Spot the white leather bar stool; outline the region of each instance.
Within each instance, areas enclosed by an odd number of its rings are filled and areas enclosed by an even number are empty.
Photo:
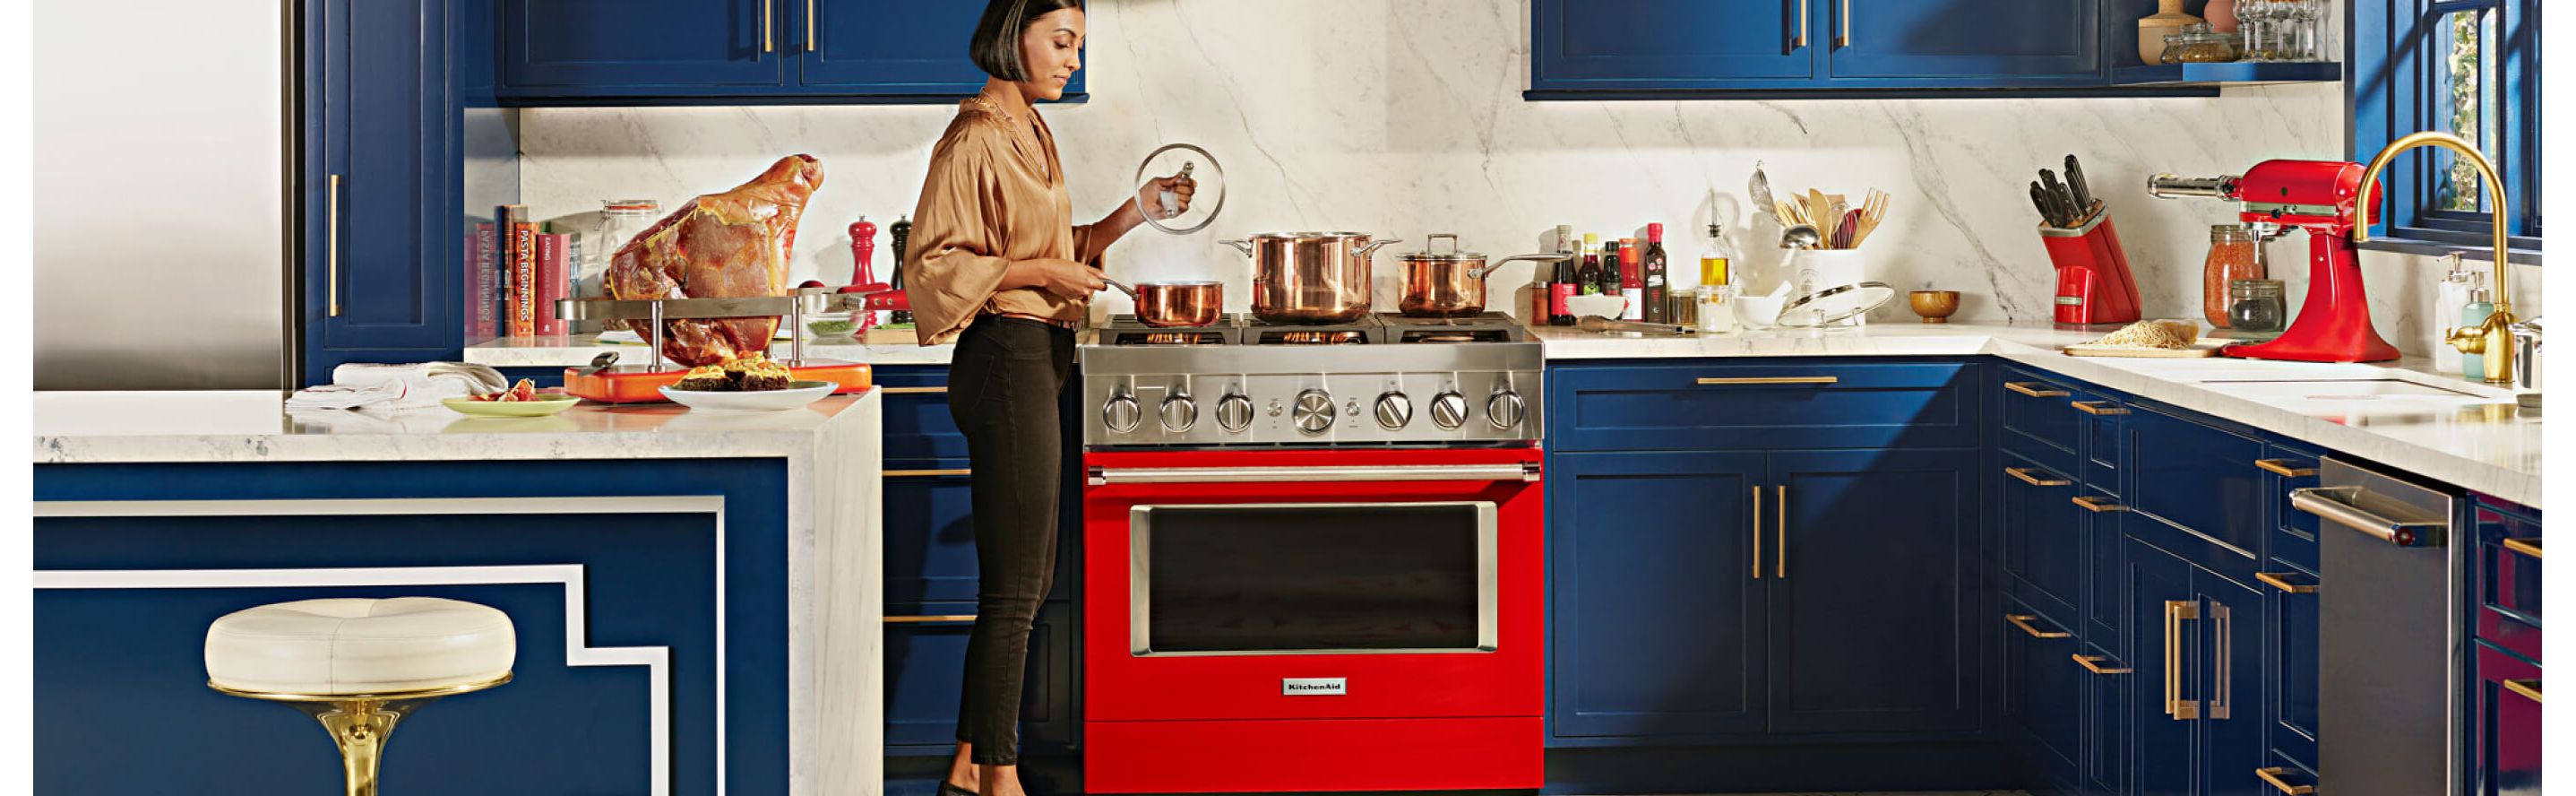
[[[204,653],[210,687],[222,693],[285,703],[316,717],[331,734],[343,758],[348,796],[374,796],[379,761],[389,733],[404,715],[437,698],[491,688],[509,681],[515,657],[515,632],[508,615],[491,607],[448,599],[413,597],[385,599],[312,599],[260,606],[222,616],[208,628]]]

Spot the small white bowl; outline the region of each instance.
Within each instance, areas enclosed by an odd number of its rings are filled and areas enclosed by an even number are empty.
[[[1623,317],[1627,302],[1624,296],[1605,294],[1591,294],[1568,297],[1567,302],[1569,310],[1578,318],[1595,316],[1614,320]]]
[[[1771,328],[1777,325],[1778,318],[1786,302],[1786,298],[1766,296],[1739,296],[1734,301],[1739,321],[1746,326],[1756,328]]]

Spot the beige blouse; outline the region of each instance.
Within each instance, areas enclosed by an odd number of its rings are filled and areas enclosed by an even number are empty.
[[[1088,300],[1066,300],[1038,287],[997,290],[1010,261],[1043,258],[1076,260],[1100,268],[1097,247],[1090,245],[1092,227],[1071,224],[1071,205],[1051,131],[1032,109],[1035,133],[979,98],[966,101],[933,150],[903,264],[907,295],[922,346],[954,342],[979,314],[1016,313],[1076,323],[1084,318]]]

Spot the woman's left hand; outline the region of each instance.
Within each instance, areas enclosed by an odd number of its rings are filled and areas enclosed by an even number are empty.
[[[1156,179],[1140,189],[1138,196],[1138,208],[1156,220],[1166,220],[1179,216],[1189,208],[1196,184],[1193,178],[1181,174]]]

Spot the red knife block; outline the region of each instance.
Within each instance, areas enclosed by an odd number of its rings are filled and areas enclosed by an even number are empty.
[[[2038,229],[2058,277],[2054,303],[2054,322],[2067,325],[2124,324],[2141,319],[2139,292],[2114,225],[2106,212],[2098,212],[2088,221],[2073,228],[2055,228],[2043,224]]]

